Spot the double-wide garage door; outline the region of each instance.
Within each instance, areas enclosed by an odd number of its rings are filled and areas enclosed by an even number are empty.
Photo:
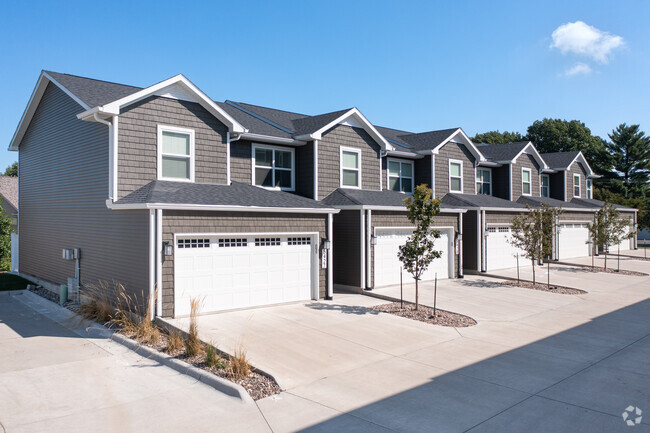
[[[403,265],[398,258],[399,246],[405,244],[413,229],[377,228],[375,233],[377,241],[374,250],[374,287],[380,287],[400,283],[400,270]],[[452,229],[441,229],[441,236],[433,242],[435,249],[442,252],[441,257],[433,260],[426,272],[422,276],[421,280],[433,280],[437,272],[437,279],[449,278],[453,269],[453,252],[451,247]],[[408,272],[403,272],[404,283],[410,283],[414,281]]]
[[[311,299],[317,290],[314,286],[318,279],[314,276],[316,243],[315,236],[280,236],[270,235],[241,236],[231,235],[224,236],[214,235],[198,237],[177,237],[174,258],[175,283],[174,290],[176,317],[190,314],[190,299],[197,298],[201,305],[201,312],[210,312]]]
[[[558,229],[559,229],[558,256],[559,260],[571,258],[590,256],[590,236],[588,224],[584,223],[560,223]]]

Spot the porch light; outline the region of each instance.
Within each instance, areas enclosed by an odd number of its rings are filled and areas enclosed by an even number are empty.
[[[370,239],[370,244],[373,246],[377,245],[377,237],[373,234]]]
[[[172,256],[173,254],[173,247],[168,241],[164,241],[163,243],[163,247],[164,255],[167,256]]]
[[[323,242],[323,249],[328,250],[331,248],[331,244],[330,240],[326,239],[324,239]]]

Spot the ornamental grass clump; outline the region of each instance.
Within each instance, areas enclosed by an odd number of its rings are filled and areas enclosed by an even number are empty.
[[[187,357],[193,357],[203,352],[203,345],[199,338],[197,318],[200,308],[200,301],[196,298],[190,298],[190,323],[188,332],[184,342],[186,354]]]
[[[233,378],[238,379],[242,379],[248,376],[251,372],[251,366],[249,362],[245,351],[241,343],[235,347],[234,354],[230,356],[229,363],[229,373]]]

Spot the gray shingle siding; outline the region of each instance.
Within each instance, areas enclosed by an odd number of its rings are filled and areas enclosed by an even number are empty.
[[[273,213],[212,212],[190,211],[163,211],[163,241],[173,242],[173,233],[245,233],[304,232],[318,232],[320,243],[326,236],[327,215],[304,215]],[[163,317],[172,317],[174,313],[174,256],[164,258],[162,269],[163,277],[162,287]],[[320,297],[324,297],[326,293],[326,269],[319,268],[319,289]]]
[[[57,284],[67,283],[67,278],[74,276],[74,261],[61,260],[62,248],[81,248],[81,278],[83,284],[94,285],[101,281],[121,281],[135,296],[148,292],[149,241],[148,216],[147,211],[111,211],[106,208],[105,201],[108,196],[108,129],[104,125],[80,121],[75,116],[83,109],[55,85],[49,84],[19,149],[20,175],[20,268],[21,272]]]
[[[573,181],[573,174],[580,174],[580,198],[586,198],[586,170],[580,162],[576,161],[572,165],[570,170],[567,170],[567,185],[566,189],[567,193],[567,199],[570,200],[574,198]]]
[[[227,128],[199,104],[180,100],[152,96],[125,108],[119,116],[118,133],[118,185],[119,199],[157,178],[157,125],[174,126],[195,130],[195,181],[201,183],[226,184],[226,146]]]
[[[234,181],[251,184],[252,182],[252,164],[251,155],[252,147],[250,141],[240,140],[238,141],[231,142],[231,148],[230,152],[231,158],[231,180]]]
[[[512,200],[515,201],[521,196],[523,187],[522,182],[522,169],[527,168],[531,170],[531,196],[536,197],[540,197],[540,188],[539,165],[535,159],[530,155],[524,153],[518,157],[516,164],[513,164],[512,171]]]
[[[449,159],[459,160],[463,162],[463,193],[470,194],[475,194],[475,177],[474,166],[475,158],[464,145],[452,142],[449,142],[443,146],[435,157],[435,194],[436,198],[442,198],[449,190]]]
[[[361,149],[361,178],[362,188],[366,190],[380,190],[380,165],[379,156],[380,146],[369,135],[364,129],[342,125],[338,125],[325,133],[319,142],[318,149],[319,154],[318,161],[318,178],[319,199],[324,198],[340,186],[340,147],[348,147]]]

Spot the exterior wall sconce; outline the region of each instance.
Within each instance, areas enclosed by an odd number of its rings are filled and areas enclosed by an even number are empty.
[[[374,246],[377,245],[377,238],[374,234],[372,235],[371,236],[370,241],[370,245]]]
[[[171,245],[168,241],[164,241],[163,244],[163,248],[164,256],[172,256],[173,254],[173,245]]]
[[[323,242],[323,249],[328,250],[331,248],[331,244],[330,240],[326,239],[324,239]]]

